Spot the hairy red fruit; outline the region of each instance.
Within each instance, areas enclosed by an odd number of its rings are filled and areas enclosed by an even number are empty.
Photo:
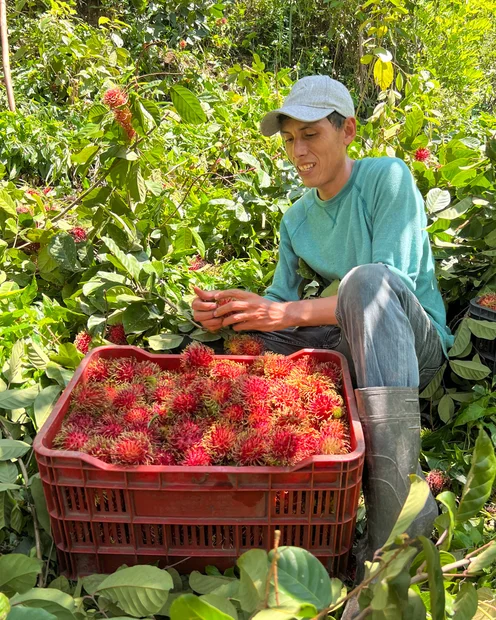
[[[121,435],[125,430],[124,425],[117,420],[106,419],[99,422],[95,428],[96,433],[101,436],[107,438],[111,439],[115,439]]]
[[[180,414],[190,414],[195,413],[199,406],[199,400],[195,394],[191,392],[180,392],[173,397],[171,403],[171,408],[173,412]]]
[[[90,438],[89,434],[75,426],[71,425],[66,425],[56,436],[53,441],[54,446],[62,450],[75,451],[82,451]]]
[[[76,409],[68,416],[65,423],[79,429],[92,429],[95,422],[95,418],[87,412],[81,411]]]
[[[245,355],[254,356],[259,356],[263,354],[265,348],[262,340],[255,336],[251,336],[245,335],[244,338],[245,338],[242,344],[243,351]]]
[[[273,413],[269,407],[265,402],[260,402],[252,405],[249,412],[247,419],[249,427],[253,429],[265,432],[272,430],[275,420]]]
[[[189,266],[188,269],[190,271],[195,271],[199,270],[208,264],[200,255],[196,255],[191,261]]]
[[[296,405],[300,402],[300,393],[298,387],[282,382],[273,382],[269,390],[269,402],[275,407],[292,407]]]
[[[141,397],[136,391],[133,387],[127,387],[122,388],[118,391],[113,400],[114,406],[118,409],[129,409],[139,404]]]
[[[80,243],[86,241],[87,239],[87,234],[85,230],[81,227],[75,227],[68,231],[69,233],[73,238],[76,243]]]
[[[131,431],[122,434],[119,438],[114,441],[111,451],[111,459],[113,463],[127,465],[139,465],[151,463],[154,457],[153,448],[149,438],[145,433],[136,431]]]
[[[237,424],[238,425],[244,422],[245,418],[245,412],[243,407],[239,404],[228,405],[223,411],[222,414],[223,419],[233,424]]]
[[[78,351],[84,354],[88,353],[90,345],[92,341],[92,337],[89,333],[85,331],[80,331],[76,336],[74,340],[74,345]]]
[[[77,385],[72,394],[71,400],[71,404],[78,408],[79,410],[94,413],[98,412],[105,408],[108,403],[104,389],[101,385],[93,383],[88,384]]]
[[[335,387],[339,387],[342,382],[342,372],[338,365],[331,362],[318,363],[315,369],[315,372],[326,377],[331,380]]]
[[[318,453],[322,455],[341,455],[349,453],[349,446],[348,442],[344,439],[340,439],[329,435],[325,435],[320,438]]]
[[[147,407],[134,407],[126,412],[123,418],[124,422],[131,427],[137,430],[141,430],[144,428],[146,428],[151,419],[152,411]]]
[[[324,393],[333,392],[335,387],[333,382],[327,377],[319,373],[296,378],[292,375],[287,382],[292,385],[295,385],[299,388],[302,398],[310,402],[317,396]]]
[[[239,465],[244,466],[261,465],[265,464],[265,460],[267,455],[267,439],[264,432],[255,430],[248,430],[240,435],[234,450],[235,460]]]
[[[118,323],[120,324],[110,325],[107,329],[106,339],[115,344],[119,345],[123,345],[127,344],[127,340],[123,324]]]
[[[286,378],[292,370],[294,366],[293,361],[286,357],[286,356],[274,353],[266,353],[253,363],[254,371],[259,370],[263,370],[263,374],[268,378],[273,379]]]
[[[118,359],[113,362],[110,367],[110,374],[112,379],[117,382],[121,383],[132,382],[136,375],[136,365],[132,359],[122,358],[124,359]]]
[[[236,443],[237,435],[236,431],[232,426],[225,424],[214,424],[204,436],[202,442],[203,446],[212,459],[213,463],[220,464],[221,462],[230,458],[233,452]]]
[[[222,379],[210,382],[205,392],[204,396],[205,404],[214,403],[220,406],[226,405],[229,401],[233,393],[232,383],[227,379]]]
[[[332,418],[325,421],[320,428],[321,436],[327,436],[348,441],[349,437],[349,431],[348,427],[345,422],[341,419],[332,419]]]
[[[301,460],[300,452],[304,445],[304,440],[302,432],[293,427],[281,427],[274,430],[271,438],[269,459],[272,465],[292,465]]]
[[[160,403],[164,403],[168,402],[175,392],[175,388],[172,384],[168,382],[160,383],[155,387],[153,392],[152,399]]]
[[[117,87],[116,88],[108,89],[104,94],[102,100],[105,105],[112,109],[122,106],[127,104],[128,99],[127,95],[124,91]]]
[[[317,395],[309,402],[309,414],[315,418],[317,422],[322,422],[330,418],[334,417],[338,418],[342,416],[343,410],[343,399],[336,391],[329,391]]]
[[[193,342],[185,348],[180,357],[181,361],[181,367],[186,370],[201,369],[205,369],[210,366],[214,359],[214,351],[210,348],[198,342]]]
[[[85,373],[85,377],[88,382],[94,381],[97,382],[102,382],[106,381],[109,377],[109,367],[107,361],[104,359],[100,358],[90,362],[86,368]]]
[[[175,457],[172,453],[166,450],[159,450],[155,455],[154,463],[152,463],[156,465],[169,466],[173,466],[177,464]]]
[[[161,374],[161,369],[159,365],[153,362],[145,361],[136,364],[135,369],[135,373],[137,377],[145,379],[154,378],[159,378]]]
[[[201,426],[191,420],[187,419],[176,424],[170,431],[168,439],[168,442],[172,450],[181,453],[191,447],[199,444],[202,439],[204,431]]]
[[[449,476],[444,472],[440,470],[434,469],[426,475],[426,480],[433,494],[437,495],[447,488],[449,488],[450,480]]]
[[[415,152],[415,153],[414,157],[416,161],[426,161],[430,157],[430,153],[429,149],[425,148],[418,148]]]
[[[185,49],[187,45],[187,42],[185,40],[181,40],[179,43],[179,47],[182,49]]]
[[[496,310],[496,293],[487,293],[480,297],[480,298],[477,303],[481,306],[491,308],[489,309]]]
[[[234,379],[247,374],[247,368],[245,364],[231,360],[215,360],[210,367],[210,376],[215,379]]]
[[[262,354],[264,350],[264,346],[262,341],[260,338],[246,334],[239,334],[231,337],[224,342],[224,347],[226,351],[232,355],[243,355],[258,356]]]
[[[107,437],[95,435],[88,441],[84,448],[84,452],[107,463],[111,463],[111,452],[113,444],[113,441]]]
[[[268,395],[270,384],[264,377],[252,376],[241,377],[241,379],[239,387],[241,391],[242,399],[250,405],[258,402],[265,401]]]
[[[210,456],[206,450],[201,446],[193,446],[186,451],[185,456],[181,464],[185,466],[208,466],[212,465],[212,460]]]

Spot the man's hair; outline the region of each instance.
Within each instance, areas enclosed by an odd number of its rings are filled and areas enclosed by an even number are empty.
[[[333,112],[326,117],[329,121],[335,128],[339,130],[343,127],[345,120],[344,116],[337,112]],[[284,114],[279,114],[278,119],[280,126],[285,119],[291,118]]]

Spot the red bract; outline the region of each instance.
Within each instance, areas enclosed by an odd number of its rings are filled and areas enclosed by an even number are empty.
[[[430,153],[429,149],[425,148],[418,148],[415,152],[414,156],[416,161],[425,161],[429,158],[430,154]]]
[[[85,331],[80,331],[76,336],[74,340],[74,345],[81,353],[85,354],[89,351],[89,347],[91,343],[92,339],[90,334]]]
[[[188,370],[199,369],[205,369],[210,366],[214,359],[214,355],[213,350],[198,342],[193,342],[185,348],[181,355],[181,367]]]
[[[149,437],[145,433],[131,431],[123,434],[114,441],[111,451],[111,459],[113,463],[128,465],[139,465],[151,463],[154,457],[153,450]]]
[[[69,233],[73,238],[76,243],[78,243],[83,242],[87,240],[87,234],[85,230],[81,227],[75,227],[68,231]]]
[[[105,105],[112,109],[122,106],[126,104],[128,100],[127,94],[119,88],[117,86],[116,88],[108,89],[104,94],[102,100]]]
[[[107,340],[108,340],[114,344],[123,345],[127,344],[127,340],[124,328],[122,324],[116,324],[108,327],[106,336]]]

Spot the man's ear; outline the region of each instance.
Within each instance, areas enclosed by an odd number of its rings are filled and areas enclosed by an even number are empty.
[[[344,122],[343,126],[344,138],[344,142],[347,147],[355,138],[357,132],[356,121],[355,117],[347,117]]]

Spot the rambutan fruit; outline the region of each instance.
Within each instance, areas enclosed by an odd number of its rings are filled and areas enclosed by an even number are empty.
[[[251,405],[247,418],[248,426],[250,428],[265,432],[272,430],[275,420],[274,414],[270,407],[264,402],[259,402]]]
[[[138,407],[134,407],[130,409],[124,414],[123,419],[124,423],[130,427],[136,430],[146,428],[151,419],[152,415],[152,410],[148,407],[140,406]]]
[[[265,432],[251,429],[239,434],[237,442],[234,451],[234,459],[237,464],[242,466],[263,465],[267,456],[267,437]]]
[[[288,376],[293,368],[293,363],[291,359],[283,355],[275,353],[265,353],[261,358],[254,363],[254,367],[259,362],[263,364],[263,371],[265,376],[271,379],[284,378]]]
[[[292,385],[296,385],[299,389],[302,399],[309,401],[313,400],[316,396],[320,394],[334,391],[335,385],[329,378],[319,373],[316,373],[311,375],[303,377],[299,377],[298,379],[290,378],[288,379],[288,383]]]
[[[346,439],[340,439],[331,435],[322,434],[318,446],[318,454],[323,455],[341,455],[349,453],[349,445]]]
[[[295,402],[294,405],[285,405],[274,407],[273,412],[274,424],[283,426],[290,425],[294,425],[298,426],[305,425],[309,418],[308,410],[299,402]]]
[[[479,306],[487,307],[492,310],[496,310],[496,293],[486,293],[479,298],[477,302]]]
[[[214,359],[214,351],[210,348],[199,342],[193,342],[185,348],[180,357],[181,363],[181,367],[186,370],[191,370],[206,369],[210,366]]]
[[[118,383],[124,383],[133,381],[136,375],[136,364],[133,359],[129,358],[121,358],[113,361],[110,366],[110,375],[112,380]]]
[[[225,340],[224,345],[226,352],[232,355],[243,355],[258,356],[262,354],[264,350],[264,345],[262,340],[258,337],[247,334],[237,334]]]
[[[179,422],[174,426],[168,430],[168,444],[173,451],[181,453],[191,447],[199,444],[203,438],[204,430],[201,425],[189,419],[184,420]]]
[[[330,361],[318,363],[314,371],[330,379],[336,388],[339,388],[342,382],[342,371],[340,367],[336,364]]]
[[[203,437],[201,445],[205,448],[207,452],[211,457],[214,464],[219,464],[231,457],[236,443],[237,434],[234,428],[227,424],[213,424]]]
[[[111,438],[95,435],[88,441],[84,448],[84,452],[107,463],[111,463],[111,453],[113,442]]]
[[[270,387],[268,395],[268,399],[272,406],[276,408],[283,407],[291,407],[300,403],[300,394],[299,390],[296,386],[286,384],[288,383],[275,381]]]
[[[135,391],[134,386],[125,386],[117,391],[117,393],[113,399],[113,405],[118,409],[129,409],[142,403],[142,396]]]
[[[137,431],[130,431],[123,434],[113,442],[111,450],[111,461],[116,464],[131,465],[139,465],[148,464],[152,462],[154,458],[154,454],[153,447],[148,436],[145,433]]]
[[[74,345],[78,351],[84,354],[88,353],[90,345],[92,341],[92,337],[89,333],[85,331],[80,331],[76,336],[74,340]]]
[[[312,417],[314,417],[318,423],[333,417],[338,418],[342,416],[343,410],[343,399],[335,390],[330,390],[326,392],[318,394],[309,402],[309,412]]]
[[[235,425],[242,424],[245,420],[246,416],[244,408],[239,404],[235,403],[227,406],[223,409],[222,414],[222,418],[227,421]]]
[[[152,378],[158,379],[161,374],[161,369],[159,365],[153,362],[146,361],[136,363],[135,372],[136,377],[143,378],[143,379]]]
[[[156,452],[153,464],[158,465],[168,466],[172,466],[177,464],[176,460],[173,454],[169,451],[162,449]]]
[[[120,419],[113,416],[104,416],[97,424],[95,428],[95,433],[102,437],[110,439],[115,439],[121,435],[125,430],[124,425]]]
[[[245,364],[231,360],[215,360],[210,367],[210,376],[215,379],[235,379],[247,373],[247,368]]]
[[[108,326],[106,335],[106,339],[114,344],[119,345],[123,345],[127,344],[127,340],[126,335],[123,324],[119,323],[114,325]]]
[[[89,429],[93,428],[95,422],[95,418],[87,412],[81,411],[76,408],[69,415],[65,421],[65,424],[74,426],[75,428],[84,429]]]
[[[93,381],[98,382],[102,382],[106,381],[109,377],[109,368],[106,359],[98,358],[90,362],[86,368],[85,373],[85,379],[89,382]]]
[[[437,495],[448,488],[450,484],[450,479],[448,475],[444,472],[438,469],[433,469],[426,475],[426,480],[430,488],[433,495]]]
[[[80,243],[86,241],[87,239],[87,234],[84,228],[80,227],[75,227],[68,231],[69,233],[73,238],[76,243]]]
[[[241,336],[232,336],[224,341],[224,348],[226,352],[231,355],[243,355],[243,351],[242,340]]]
[[[71,404],[81,411],[85,411],[91,413],[95,413],[101,411],[107,406],[108,402],[105,391],[101,385],[93,383],[89,384],[83,383],[75,387],[71,399]]]
[[[323,422],[320,428],[320,431],[322,435],[333,437],[342,440],[348,441],[349,437],[349,430],[347,424],[341,419],[336,419],[332,418]]]
[[[286,426],[288,427],[278,427],[274,429],[270,439],[270,446],[268,459],[271,464],[276,465],[292,465],[301,460],[300,454],[304,444],[303,434],[295,427]]]
[[[85,446],[91,437],[86,431],[82,430],[75,426],[71,425],[66,425],[57,434],[53,442],[54,447],[62,450],[73,451],[83,451]]]
[[[169,417],[171,413],[171,411],[168,405],[162,402],[155,402],[152,406],[152,416],[158,416],[162,421]]]
[[[212,465],[212,460],[208,452],[201,446],[193,446],[186,451],[184,458],[181,463],[181,465],[186,466],[208,466]]]
[[[170,406],[172,411],[182,415],[196,413],[200,405],[199,399],[197,397],[192,391],[187,392],[180,392],[174,395],[171,401]]]
[[[107,90],[104,94],[102,98],[103,103],[109,107],[109,108],[114,109],[127,104],[128,100],[127,94],[119,87],[115,87]]]
[[[414,156],[414,160],[423,162],[428,160],[430,156],[430,150],[426,148],[418,148],[415,152]]]
[[[257,376],[248,375],[245,377],[241,377],[241,379],[236,386],[240,393],[241,400],[249,404],[250,405],[261,401],[265,401],[268,395],[270,387],[270,383],[265,378]]]
[[[204,401],[207,406],[212,403],[221,407],[228,403],[233,394],[233,389],[231,381],[227,379],[211,380],[203,396]]]

